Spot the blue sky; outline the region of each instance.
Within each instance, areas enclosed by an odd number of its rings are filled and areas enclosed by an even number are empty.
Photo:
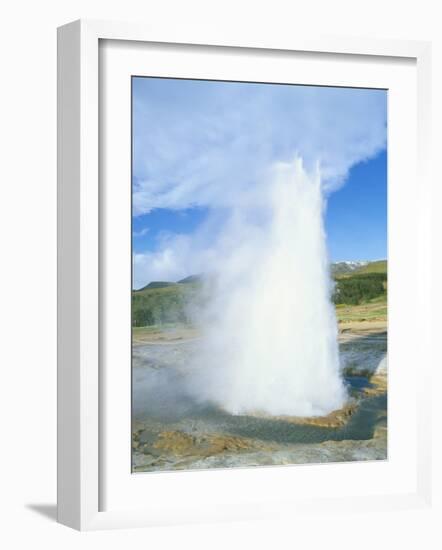
[[[378,90],[200,81],[146,78],[133,78],[133,224],[134,286],[138,287],[152,280],[175,280],[198,270],[207,260],[225,221],[236,208],[256,217],[261,208],[270,167],[276,163],[290,161],[296,154],[302,157],[307,170],[320,165],[327,205],[325,221],[330,256],[333,261],[386,258],[387,161],[386,142],[387,91]]]
[[[341,188],[328,196],[328,201],[325,219],[325,224],[328,241],[329,254],[333,261],[350,260],[370,260],[383,259],[387,257],[387,155],[385,149],[374,158],[358,164],[351,169],[347,180]]]

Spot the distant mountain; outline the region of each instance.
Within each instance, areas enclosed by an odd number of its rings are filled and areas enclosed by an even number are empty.
[[[357,269],[356,272],[359,275],[371,273],[379,273],[386,274],[387,272],[388,263],[387,260],[378,260],[374,261],[366,262],[366,264]]]
[[[141,288],[136,290],[136,292],[139,292],[150,289],[155,289],[168,287],[177,285],[176,284],[176,283],[171,282],[159,281],[154,281]]]
[[[176,282],[179,284],[186,284],[200,282],[202,279],[202,275],[191,275],[187,277]]]
[[[348,274],[356,271],[368,265],[371,262],[365,261],[343,261],[339,262],[331,263],[331,271],[332,275]]]

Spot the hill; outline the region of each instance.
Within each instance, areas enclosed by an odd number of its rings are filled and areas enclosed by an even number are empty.
[[[370,262],[366,261],[342,261],[340,262],[331,263],[330,268],[331,272],[333,276],[343,274],[353,273],[355,271],[365,266]]]
[[[376,261],[373,261],[366,264],[366,265],[362,266],[356,270],[356,274],[377,273],[387,274],[387,260],[380,260]]]
[[[332,263],[330,267],[331,273],[334,278],[339,278],[354,274],[373,273],[387,273],[387,260],[377,260],[375,261],[347,261]]]
[[[364,303],[377,298],[386,299],[387,291],[387,260],[381,260],[370,262],[354,270],[350,273],[339,273],[334,276],[335,282],[333,297],[334,304],[341,304],[356,305]]]
[[[154,282],[151,282],[147,285],[137,290],[134,291],[137,292],[141,292],[148,289],[164,288],[167,287],[174,286],[177,284],[172,282],[156,281],[152,281]]]
[[[182,284],[197,283],[201,282],[202,278],[202,276],[200,275],[191,275],[187,277],[178,281],[178,284]]]

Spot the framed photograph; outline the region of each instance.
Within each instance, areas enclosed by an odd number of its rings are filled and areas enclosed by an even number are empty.
[[[426,43],[338,38],[316,39],[297,37],[290,43],[272,43],[240,37],[166,36],[136,25],[78,20],[59,29],[58,86],[59,277],[58,434],[58,521],[79,530],[283,516],[328,508],[365,510],[427,505],[431,495],[429,404],[424,391],[432,359],[424,344],[432,328],[424,313],[431,300],[427,212],[431,202],[428,162],[430,104],[428,87],[430,46]]]

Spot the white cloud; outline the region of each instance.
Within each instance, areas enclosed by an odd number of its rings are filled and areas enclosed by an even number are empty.
[[[134,215],[144,214],[154,208],[184,209],[191,206],[228,207],[240,204],[253,206],[260,201],[260,188],[266,185],[267,170],[275,162],[292,160],[296,154],[302,157],[308,167],[320,161],[325,188],[332,189],[340,185],[353,165],[374,155],[386,146],[386,93],[378,90],[364,90],[295,86],[261,85],[184,81],[142,79],[135,90],[134,111]],[[174,93],[163,93],[169,87]]]

